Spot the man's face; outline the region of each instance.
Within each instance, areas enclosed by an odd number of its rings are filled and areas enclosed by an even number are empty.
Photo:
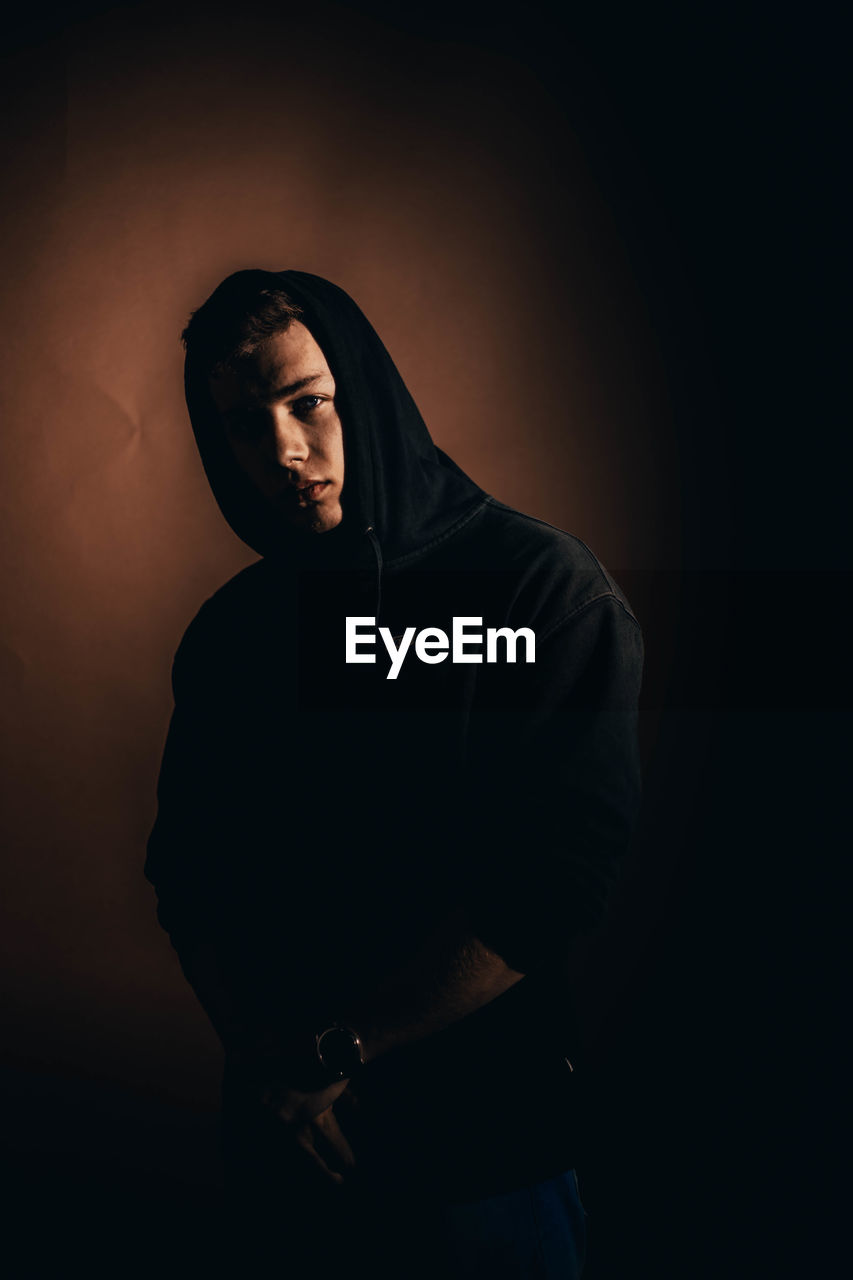
[[[341,495],[344,477],[344,455],[342,426],[334,405],[335,383],[321,349],[305,326],[294,320],[287,329],[269,337],[235,369],[224,369],[210,380],[211,395],[223,421],[226,436],[238,464],[264,499],[287,523],[319,534],[335,527],[342,521]]]

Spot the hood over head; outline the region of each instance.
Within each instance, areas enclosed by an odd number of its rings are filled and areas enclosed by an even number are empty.
[[[188,351],[185,367],[185,391],[190,418],[207,476],[223,515],[239,537],[260,554],[300,563],[354,564],[361,558],[370,538],[378,541],[385,564],[413,554],[447,532],[480,505],[486,495],[431,439],[425,423],[381,340],[354,301],[341,289],[317,275],[291,270],[276,272],[249,270],[235,273],[218,287],[239,291],[262,288],[282,288],[302,312],[300,319],[323,351],[336,383],[335,405],[342,424],[344,444],[343,520],[337,528],[319,534],[288,527],[273,519],[264,502],[239,467],[228,444],[209,390],[209,371]]]

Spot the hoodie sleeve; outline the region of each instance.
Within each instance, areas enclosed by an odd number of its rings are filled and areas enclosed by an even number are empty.
[[[145,875],[157,890],[157,918],[179,953],[218,934],[217,918],[218,832],[216,797],[223,794],[217,772],[219,766],[214,748],[214,725],[215,703],[201,696],[204,666],[199,655],[205,615],[204,607],[189,626],[176,654],[172,669],[174,705],[163,756],[157,790],[158,814],[148,842]]]
[[[615,594],[607,593],[585,605],[540,636],[535,664],[506,666],[475,715],[469,791],[473,801],[468,816],[474,824],[467,867],[467,905],[478,936],[516,970],[527,973],[565,958],[576,935],[598,924],[636,821],[640,798],[640,776],[637,739],[637,705],[644,657],[639,625]]]

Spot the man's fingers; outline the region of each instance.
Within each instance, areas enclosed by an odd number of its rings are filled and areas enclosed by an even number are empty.
[[[296,1138],[297,1145],[301,1147],[316,1169],[326,1178],[338,1185],[342,1184],[344,1180],[342,1175],[328,1166],[314,1146],[310,1125],[299,1131]]]
[[[272,1108],[284,1123],[300,1127],[311,1120],[318,1114],[330,1108],[347,1086],[348,1081],[344,1080],[332,1084],[321,1089],[307,1092],[293,1087],[285,1083],[269,1083],[259,1096],[262,1103]]]
[[[313,1124],[315,1131],[315,1140],[318,1135],[324,1148],[328,1150],[333,1163],[338,1167],[347,1170],[355,1167],[355,1159],[352,1149],[337,1120],[331,1108],[315,1117]]]
[[[340,1109],[348,1113],[355,1114],[359,1110],[360,1104],[360,1100],[352,1091],[348,1085],[336,1101],[335,1106]]]

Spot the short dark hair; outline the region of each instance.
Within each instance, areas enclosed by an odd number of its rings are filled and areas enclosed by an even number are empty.
[[[251,355],[262,342],[273,334],[287,329],[291,322],[302,318],[302,310],[289,296],[285,290],[274,283],[269,272],[258,270],[242,270],[227,277],[201,306],[193,312],[182,334],[182,339],[188,355],[196,365],[210,375]]]

